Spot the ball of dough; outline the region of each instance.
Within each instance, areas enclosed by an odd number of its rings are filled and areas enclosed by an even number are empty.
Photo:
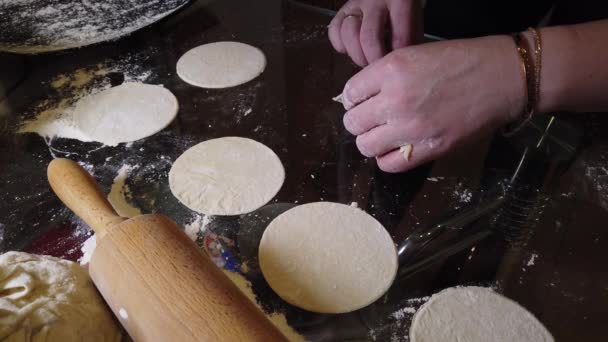
[[[86,270],[76,263],[48,256],[41,256],[18,252],[8,252],[0,256],[0,311],[2,312],[0,322],[0,339],[11,341],[44,341],[49,342],[94,341],[104,342],[121,340],[122,333],[113,316],[94,286]]]
[[[267,204],[279,191],[285,178],[285,173],[281,162],[277,155],[268,147],[251,139],[238,137],[224,137],[210,140],[197,144],[186,151],[174,162],[169,174],[169,181],[171,192],[179,201],[192,210],[208,215],[239,215],[253,211]]]
[[[554,341],[553,337],[545,327],[527,310],[515,302],[499,294],[488,288],[470,286],[472,287],[461,287],[449,288],[434,295],[415,313],[410,330],[410,341],[415,342],[437,342],[452,341],[485,342],[489,341],[498,342],[545,342]]]
[[[161,86],[138,83],[125,83],[121,85],[84,98],[77,102],[74,111],[74,117],[76,124],[86,136],[96,141],[112,146],[121,143],[135,141],[153,135],[168,126],[176,116],[178,111],[178,102],[174,95],[168,90]]]
[[[273,220],[263,234],[259,250],[259,263],[264,276],[273,290],[282,298],[291,304],[310,311],[324,313],[343,313],[359,309],[372,303],[383,295],[392,283],[396,275],[398,263],[396,250],[393,240],[383,226],[374,218],[360,209],[342,204],[326,202],[317,202],[303,205],[290,209]]]
[[[259,75],[264,71],[266,64],[266,58],[262,51],[252,46],[237,42],[223,41],[202,45],[192,49],[185,53],[177,62],[177,73],[181,79],[192,85],[207,88],[226,88],[243,84],[253,79]]]

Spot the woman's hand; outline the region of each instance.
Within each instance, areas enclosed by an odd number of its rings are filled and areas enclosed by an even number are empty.
[[[407,46],[420,41],[422,36],[422,12],[420,0],[350,0],[339,10],[329,26],[329,38],[334,48],[339,52],[348,54],[354,62],[360,66],[365,66],[383,57],[387,52],[385,45],[385,32],[390,32],[391,44],[389,48],[393,50]]]
[[[376,158],[379,167],[386,172],[401,172],[437,158],[459,145],[480,135],[490,133],[496,128],[515,119],[523,113],[526,96],[521,63],[513,40],[505,35],[482,38],[437,42],[403,48],[393,52],[362,70],[347,82],[342,95],[347,112],[344,117],[344,124],[347,130],[357,136],[357,146],[363,155]],[[398,149],[409,144],[414,147],[409,157]]]

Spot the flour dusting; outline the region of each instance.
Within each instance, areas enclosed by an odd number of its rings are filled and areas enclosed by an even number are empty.
[[[205,233],[207,229],[208,224],[213,221],[213,216],[195,214],[192,220],[184,226],[184,230],[186,234],[191,240],[196,241],[198,237]]]
[[[148,25],[168,15],[188,2],[184,0],[166,0],[102,1],[22,0],[10,1],[2,0],[0,4],[0,11],[3,19],[0,23],[0,50],[21,53],[28,53],[32,54],[78,47],[119,38]]]
[[[129,54],[116,62],[104,62],[90,67],[78,69],[72,72],[58,75],[49,81],[47,85],[50,89],[49,93],[55,95],[41,101],[32,110],[35,114],[34,118],[24,122],[17,132],[18,134],[27,133],[36,133],[44,138],[49,147],[55,138],[73,139],[85,142],[95,141],[81,131],[75,122],[74,109],[77,102],[81,99],[99,93],[112,87],[110,75],[119,73],[124,78],[124,82],[138,82],[143,83],[153,75],[152,70],[142,67],[140,61],[153,51],[145,51],[137,54]]]
[[[532,254],[526,265],[527,266],[533,266],[535,263],[535,261],[538,256],[538,254]]]
[[[89,263],[91,258],[92,254],[96,247],[96,235],[93,234],[91,237],[86,240],[81,248],[82,253],[83,253],[82,257],[78,259],[78,261],[81,265],[85,265]]]
[[[110,192],[108,195],[108,200],[119,216],[126,218],[131,218],[141,214],[140,209],[135,207],[128,203],[127,199],[131,197],[131,193],[126,181],[129,173],[134,169],[138,168],[140,166],[138,165],[133,166],[125,164],[119,170],[117,175],[114,179]]]

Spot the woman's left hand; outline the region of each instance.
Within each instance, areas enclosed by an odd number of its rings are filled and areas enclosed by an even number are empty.
[[[344,116],[344,124],[347,130],[357,136],[357,146],[363,155],[376,158],[379,167],[386,172],[401,172],[437,158],[447,153],[457,146],[481,135],[490,133],[496,128],[522,115],[525,104],[525,87],[521,63],[514,42],[508,36],[494,36],[482,38],[437,42],[402,48],[391,53],[362,70],[347,82],[342,95],[347,112]],[[398,149],[411,144],[413,148],[410,156],[406,156]]]

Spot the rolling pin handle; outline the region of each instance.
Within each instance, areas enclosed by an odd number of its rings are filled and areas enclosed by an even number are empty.
[[[99,188],[93,177],[74,161],[67,159],[59,158],[52,160],[48,167],[47,173],[48,179],[52,189],[65,205],[71,209],[74,213],[85,221],[95,232],[99,239],[104,236],[108,228],[124,221],[125,219],[117,215],[113,208]]]

